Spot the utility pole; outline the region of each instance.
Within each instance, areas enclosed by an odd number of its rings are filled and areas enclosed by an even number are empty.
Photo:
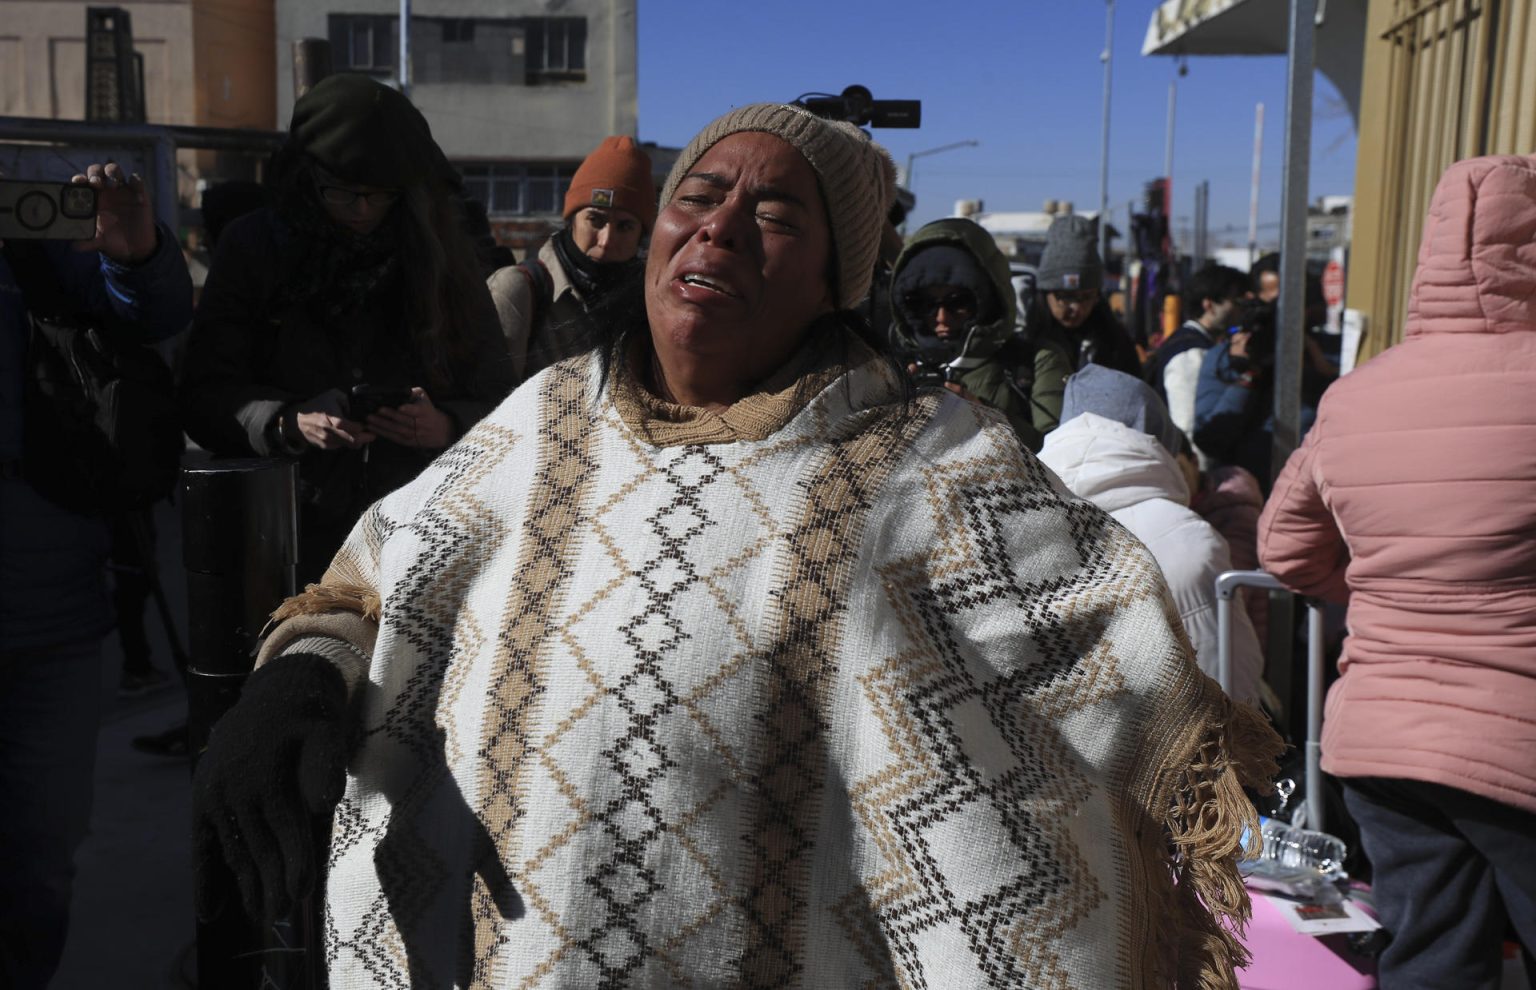
[[[1280,251],[1280,292],[1277,302],[1271,464],[1271,479],[1278,474],[1299,442],[1300,396],[1305,333],[1304,290],[1306,255],[1306,226],[1312,116],[1316,0],[1291,0],[1288,49],[1285,154]],[[1289,595],[1271,594],[1269,656],[1290,657],[1294,605]],[[1289,664],[1277,664],[1269,670],[1268,680],[1285,705],[1287,728],[1298,723],[1296,712],[1302,707]],[[1315,744],[1307,743],[1307,766],[1316,767]],[[1305,705],[1311,715],[1310,698]]]
[[[1104,67],[1103,101],[1101,133],[1101,164],[1099,218],[1099,242],[1101,259],[1107,266],[1109,255],[1109,200],[1108,185],[1111,103],[1114,0],[1106,0],[1106,38],[1101,57]]]
[[[399,56],[398,73],[399,89],[402,94],[409,97],[411,84],[410,71],[410,42],[411,0],[399,0]]]
[[[1173,175],[1174,145],[1176,106],[1176,92],[1177,80],[1172,80],[1169,85],[1165,147],[1165,158],[1164,177],[1168,181],[1171,196],[1171,182]]]
[[[1257,261],[1257,238],[1264,112],[1264,104],[1261,102],[1256,105],[1255,127],[1251,185],[1248,239],[1249,268]]]
[[[1209,180],[1202,180],[1195,188],[1195,224],[1193,237],[1194,243],[1192,262],[1196,269],[1205,262],[1209,256],[1209,240],[1208,236],[1209,224]]]

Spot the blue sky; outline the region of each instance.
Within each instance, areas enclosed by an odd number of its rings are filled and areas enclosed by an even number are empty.
[[[1072,200],[1079,209],[1094,209],[1098,202],[1105,4],[1097,0],[986,0],[852,2],[801,0],[642,0],[639,15],[639,128],[642,139],[680,147],[707,121],[732,106],[863,84],[878,98],[921,99],[924,125],[918,130],[875,130],[901,167],[909,153],[971,138],[981,145],[916,159],[917,223],[949,214],[956,198],[983,198],[987,210],[1038,210],[1046,198]],[[1284,57],[1191,57],[1188,74],[1179,79],[1174,147],[1175,217],[1193,217],[1193,183],[1209,179],[1213,246],[1246,243],[1255,103],[1265,103],[1260,214],[1260,241],[1278,237],[1286,75]],[[1176,76],[1174,59],[1141,56],[1140,48],[1156,0],[1117,0],[1111,120],[1110,203],[1122,227],[1127,203],[1164,167],[1168,83]],[[1356,140],[1348,113],[1333,86],[1316,75],[1310,198],[1353,191]]]

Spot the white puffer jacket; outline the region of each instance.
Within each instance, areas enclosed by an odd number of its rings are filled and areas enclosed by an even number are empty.
[[[1223,536],[1187,506],[1190,492],[1174,457],[1152,436],[1094,413],[1081,413],[1048,435],[1038,458],[1053,470],[1074,494],[1106,510],[1148,548],[1162,569],[1202,670],[1213,678],[1217,675],[1218,629],[1214,580],[1221,572],[1231,569],[1230,552]],[[1256,702],[1263,670],[1263,657],[1258,639],[1243,609],[1233,611],[1232,696],[1241,701]]]

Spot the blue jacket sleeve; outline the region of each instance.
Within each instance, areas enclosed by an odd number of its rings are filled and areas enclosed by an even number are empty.
[[[176,335],[188,327],[192,314],[192,288],[190,275],[174,234],[165,225],[157,225],[157,248],[143,263],[126,267],[96,252],[76,252],[68,245],[57,241],[48,245],[48,254],[65,293],[86,303],[91,313],[108,325],[143,342],[156,342]]]
[[[1228,341],[1224,341],[1205,351],[1198,379],[1193,441],[1199,448],[1218,460],[1230,460],[1233,449],[1249,429],[1252,422],[1255,401],[1259,401],[1259,391],[1243,381],[1241,373],[1233,367]]]

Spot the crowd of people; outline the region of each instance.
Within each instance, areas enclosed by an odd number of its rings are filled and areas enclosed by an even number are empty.
[[[175,389],[185,433],[211,456],[287,458],[298,463],[301,594],[279,604],[247,685],[197,760],[194,841],[200,893],[236,889],[238,904],[204,896],[198,910],[274,921],[320,890],[330,985],[656,985],[1233,986],[1247,904],[1237,870],[1283,745],[1266,716],[1263,598],[1233,616],[1229,683],[1218,685],[1215,575],[1261,562],[1302,593],[1350,600],[1351,636],[1330,701],[1326,754],[1360,823],[1391,942],[1383,986],[1485,986],[1430,976],[1488,964],[1507,921],[1530,946],[1536,899],[1527,850],[1536,826],[1535,420],[1514,394],[1536,378],[1536,314],[1525,309],[1536,268],[1518,250],[1496,263],[1521,228],[1480,207],[1475,190],[1521,188],[1536,215],[1536,166],[1527,158],[1468,164],[1445,192],[1471,203],[1427,254],[1405,345],[1342,382],[1326,334],[1275,325],[1276,258],[1245,272],[1209,264],[1184,279],[1184,324],[1150,350],[1119,321],[1091,220],[1056,217],[1031,289],[1020,297],[994,239],[971,220],[949,217],[895,238],[891,157],[861,129],[782,104],[742,106],[703,127],[656,190],[649,159],[629,136],[606,138],[571,178],[558,231],[519,264],[490,242],[483,217],[407,97],[362,75],[333,75],[300,97],[265,184],[219,215],[217,246],[197,303],[171,231],[155,225],[143,183],[109,164],[76,178],[100,194],[97,238],[0,265],[4,621],[0,651],[0,974],[13,986],[43,988],[64,944],[73,853],[88,821],[109,520],[51,504],[28,439],[27,331],[41,282],[75,295],[104,331],[147,342],[186,333]],[[1270,492],[1275,339],[1305,338],[1304,443]],[[1424,404],[1419,383],[1453,368],[1518,468],[1476,483],[1479,418]],[[1455,867],[1462,914],[1420,911],[1426,888]],[[1435,453],[1407,463],[1383,434],[1407,426]]]

